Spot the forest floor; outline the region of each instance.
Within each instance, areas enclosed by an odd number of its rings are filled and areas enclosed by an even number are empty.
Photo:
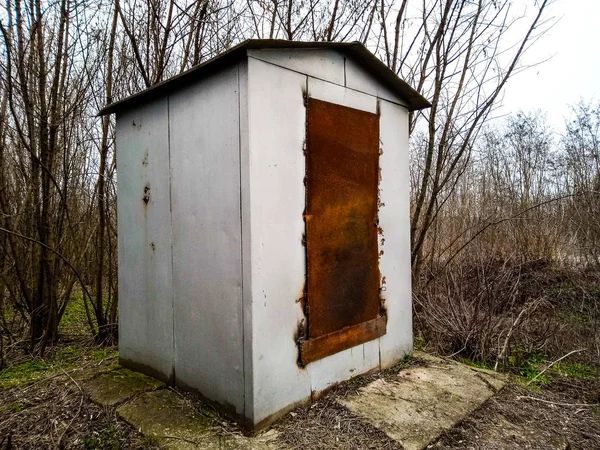
[[[155,449],[164,443],[152,435],[146,436],[120,419],[115,406],[99,406],[90,396],[89,390],[85,388],[94,378],[118,369],[116,349],[85,346],[72,342],[67,345],[53,349],[46,359],[26,361],[0,373],[0,443],[0,449],[60,448],[107,449]],[[542,381],[529,384],[526,378],[512,377],[501,390],[432,442],[427,448],[470,449],[498,449],[513,448],[546,449],[600,449],[600,380],[596,374],[576,367],[569,370],[559,366],[558,371],[552,368],[545,372]],[[164,393],[174,392],[182,402],[207,421],[214,435],[229,438],[221,448],[359,449],[403,449],[391,430],[367,418],[354,408],[348,399],[364,396],[370,387],[379,383],[389,386],[399,375],[418,371],[432,365],[431,360],[418,356],[405,359],[393,368],[377,373],[354,378],[334,389],[311,406],[298,408],[273,426],[274,445],[249,445],[238,428],[192,395],[163,388]],[[213,448],[206,445],[191,446],[192,439],[181,438],[188,446],[175,448]]]
[[[44,358],[34,358],[21,351],[11,351],[0,374],[0,449],[158,449],[163,443],[149,432],[145,437],[138,428],[128,424],[117,411],[120,404],[108,404],[90,396],[90,381],[119,370],[117,348],[96,346],[86,330],[85,312],[74,302],[61,321],[61,341],[47,351]],[[520,366],[520,375],[502,375],[507,384],[494,395],[487,396],[459,420],[429,442],[426,448],[445,449],[600,449],[600,375],[595,367],[566,359],[550,366],[551,360],[536,356]],[[394,390],[410,376],[432,367],[432,360],[425,354],[417,353],[387,370],[354,378],[336,387],[310,406],[297,408],[274,425],[269,433],[270,444],[250,445],[236,426],[193,395],[162,387],[162,393],[175,395],[179,406],[193,411],[219,440],[219,448],[357,449],[402,449],[402,431],[389,426],[387,418],[381,419],[362,410],[359,399],[381,394],[384,401],[397,397],[400,412],[404,394]],[[447,359],[438,359],[434,366],[441,361],[476,370],[488,368],[467,360],[460,365]],[[205,445],[194,446],[191,439],[182,438],[179,442],[189,444],[187,448],[209,448]]]

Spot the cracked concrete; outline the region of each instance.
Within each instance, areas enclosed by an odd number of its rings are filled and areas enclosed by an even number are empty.
[[[407,450],[418,450],[424,448],[437,439],[443,431],[451,428],[480,406],[505,385],[503,379],[492,372],[475,370],[465,365],[426,356],[427,366],[406,369],[400,372],[394,381],[379,379],[360,389],[358,393],[337,401],[376,427],[382,430],[391,438],[398,442]]]

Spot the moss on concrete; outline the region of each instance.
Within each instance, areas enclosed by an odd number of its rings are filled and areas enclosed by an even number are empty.
[[[168,390],[160,390],[139,395],[141,396],[117,408],[117,415],[143,434],[157,439],[161,446],[170,449],[185,450],[190,449],[203,448],[208,450],[221,448],[221,438],[217,432],[218,428],[213,420],[196,413],[184,400],[173,392]]]
[[[121,368],[101,374],[85,383],[85,389],[89,394],[92,401],[104,406],[114,406],[144,392],[151,391],[165,387],[164,383],[158,381],[145,375],[122,368]]]
[[[285,448],[277,439],[279,434],[274,429],[255,437],[246,437],[230,427],[223,428],[209,411],[199,413],[181,397],[172,391],[164,389],[143,394],[118,408],[117,413],[120,418],[124,420],[146,436],[159,444],[163,448],[170,450],[212,449],[227,450],[280,450]]]

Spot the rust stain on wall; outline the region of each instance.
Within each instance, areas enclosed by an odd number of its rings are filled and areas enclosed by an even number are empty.
[[[359,336],[364,327],[355,328],[349,336],[338,335],[340,330],[377,319],[381,312],[378,260],[378,196],[379,168],[379,115],[309,98],[308,103],[306,170],[306,183],[307,197],[306,214],[308,340],[335,333],[336,343],[331,347],[340,348],[345,338],[348,344],[368,340]],[[307,348],[320,344],[316,341]],[[376,334],[370,329],[369,336]]]
[[[144,193],[142,198],[144,205],[148,205],[148,204],[150,200],[150,188],[149,184],[146,184],[145,188],[144,186]]]

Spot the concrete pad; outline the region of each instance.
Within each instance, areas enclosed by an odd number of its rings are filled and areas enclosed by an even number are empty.
[[[212,449],[243,450],[274,450],[281,447],[276,445],[277,433],[272,431],[254,438],[247,438],[238,433],[225,433],[216,421],[210,417],[199,414],[190,407],[180,396],[169,390],[164,389],[145,393],[118,408],[116,414],[146,436],[151,436],[157,439],[162,448],[170,450]]]
[[[143,394],[130,402],[120,406],[117,410],[117,415],[145,435],[156,437],[162,446],[171,449],[194,449],[201,445],[208,450],[220,448],[220,439],[216,432],[217,428],[212,419],[196,414],[181,398],[171,391],[163,389],[158,391]]]
[[[165,384],[145,375],[122,368],[102,373],[84,383],[84,388],[89,394],[92,401],[103,406],[114,406],[123,402],[141,393],[161,388],[165,386]]]
[[[389,380],[379,379],[360,389],[358,393],[337,401],[352,411],[383,431],[391,438],[397,441],[407,450],[418,450],[427,446],[443,432],[462,420],[504,386],[504,380],[490,373],[473,370],[468,366],[427,356],[427,367],[410,368],[400,371],[395,379]]]

